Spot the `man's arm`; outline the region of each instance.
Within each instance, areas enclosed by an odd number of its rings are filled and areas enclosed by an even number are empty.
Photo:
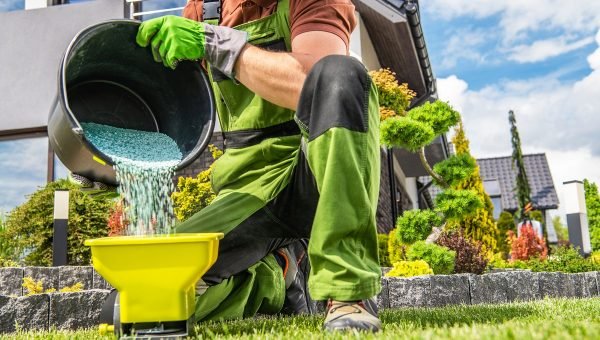
[[[316,62],[325,56],[334,54],[347,55],[347,48],[345,42],[335,34],[322,31],[312,31],[299,34],[292,42],[292,52],[287,53],[267,51],[248,44],[244,47],[235,64],[235,71],[236,77],[240,82],[263,98],[277,105],[291,109],[296,110],[304,81],[308,73]]]

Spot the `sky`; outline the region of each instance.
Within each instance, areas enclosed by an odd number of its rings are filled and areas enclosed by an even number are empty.
[[[477,158],[511,155],[510,127],[508,121],[508,110],[514,110],[524,153],[546,153],[560,201],[562,197],[562,182],[587,179],[600,184],[600,0],[573,0],[568,2],[553,0],[502,1],[494,0],[421,0],[420,5],[423,28],[438,87],[439,97],[461,112],[472,154]]]

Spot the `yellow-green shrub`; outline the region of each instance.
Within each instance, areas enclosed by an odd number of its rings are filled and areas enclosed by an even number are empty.
[[[422,260],[416,260],[414,261],[401,261],[394,263],[393,268],[385,275],[391,277],[409,277],[423,275],[433,274],[433,270],[431,268],[428,263]]]
[[[29,296],[37,294],[50,293],[55,293],[57,289],[53,288],[44,289],[44,284],[42,279],[37,281],[30,277],[24,277],[22,285],[26,291],[25,295]],[[61,288],[58,292],[62,293],[69,292],[78,292],[83,291],[84,286],[82,282],[78,282],[73,285]]]
[[[212,169],[212,165],[206,170],[201,172],[195,177],[178,177],[177,189],[171,196],[174,206],[174,212],[176,217],[179,221],[183,221],[190,217],[211,203],[217,195],[212,189],[210,180]],[[214,161],[224,153],[213,145],[208,145]]]
[[[378,234],[378,248],[379,260],[380,266],[385,267],[390,267],[391,265],[389,257],[388,246],[388,240],[389,236],[386,234]]]
[[[401,261],[405,260],[405,246],[398,240],[397,233],[397,229],[393,229],[388,236],[388,246],[389,260],[390,264]]]

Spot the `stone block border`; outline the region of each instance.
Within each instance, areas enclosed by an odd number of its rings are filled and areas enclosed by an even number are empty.
[[[559,297],[586,298],[600,296],[600,272],[594,272],[570,274],[564,273],[536,273],[528,271],[507,271],[480,275],[468,274],[419,276],[408,278],[382,277],[382,290],[377,299],[379,308],[434,307],[453,305],[495,304],[542,299],[546,297]],[[95,326],[99,324],[98,318],[104,301],[112,288],[90,267],[55,267],[0,268],[0,334],[13,332],[18,328],[26,330],[34,329],[43,330],[50,328],[65,329],[75,329]],[[84,291],[72,293],[58,293],[23,296],[22,279],[27,276],[44,280],[45,288],[61,288],[79,282],[84,284]]]

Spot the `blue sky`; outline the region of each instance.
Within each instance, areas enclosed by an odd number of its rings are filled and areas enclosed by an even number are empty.
[[[421,14],[432,65],[437,78],[440,99],[447,101],[461,112],[473,154],[478,158],[510,155],[511,149],[507,112],[511,109],[515,111],[524,153],[546,153],[560,199],[563,181],[586,178],[600,183],[600,0],[574,0],[567,2],[555,0],[502,1],[494,0],[421,0]]]

